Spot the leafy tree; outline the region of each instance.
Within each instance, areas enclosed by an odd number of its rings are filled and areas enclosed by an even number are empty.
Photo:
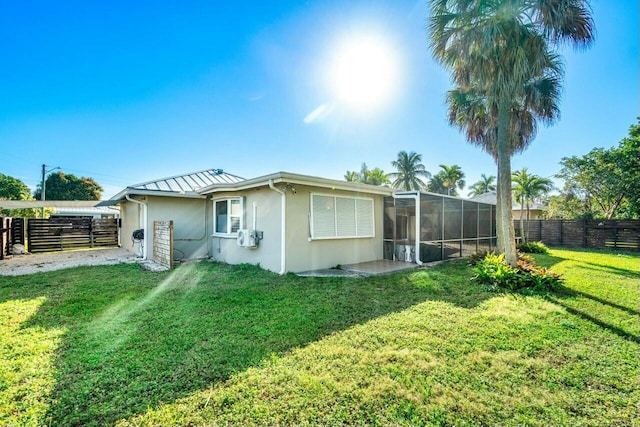
[[[525,244],[529,237],[525,235],[523,224],[523,211],[526,206],[526,212],[527,220],[530,220],[530,203],[545,195],[553,189],[553,183],[550,179],[537,176],[529,173],[527,168],[524,168],[520,171],[516,171],[512,174],[513,188],[513,193],[515,197],[519,202],[520,206],[520,224],[521,238]]]
[[[373,185],[385,185],[390,183],[389,174],[386,174],[383,170],[379,168],[375,168],[371,170],[367,167],[366,163],[362,163],[360,172],[352,171],[347,170],[344,176],[345,180],[351,182],[355,182],[368,184]]]
[[[47,200],[100,200],[103,189],[100,185],[91,178],[83,177],[79,178],[72,174],[65,174],[61,172],[49,174],[45,182],[45,196]],[[35,194],[36,199],[41,199],[41,188],[38,187]]]
[[[563,192],[559,195],[550,196],[546,202],[547,209],[544,213],[544,217],[548,219],[592,219],[603,215],[594,209],[589,198],[582,198],[572,191]]]
[[[587,46],[593,39],[593,24],[588,3],[584,0],[549,1],[531,0],[433,0],[430,27],[431,44],[435,57],[452,71],[452,79],[459,93],[474,101],[481,113],[458,125],[466,129],[470,142],[478,144],[493,156],[498,166],[497,207],[498,245],[510,265],[515,266],[517,258],[511,209],[511,157],[515,151],[524,149],[535,134],[537,120],[551,122],[557,115],[557,102],[562,74],[561,60],[556,50],[562,42],[570,42],[577,46]],[[552,92],[548,99],[553,101],[545,111],[535,111],[530,107],[538,102],[528,97],[528,87],[533,85]],[[515,120],[523,112],[527,113]]]
[[[495,176],[486,176],[485,174],[481,174],[481,179],[475,183],[470,187],[471,192],[468,194],[472,197],[487,193],[496,190],[496,186],[494,182],[496,178]]]
[[[398,154],[397,159],[391,162],[396,171],[389,176],[395,178],[392,184],[394,188],[408,191],[413,190],[420,190],[424,188],[425,184],[422,180],[423,178],[427,179],[431,176],[424,166],[421,162],[422,156],[412,151],[413,152],[400,151]]]
[[[443,185],[447,191],[447,195],[457,196],[457,192],[456,188],[463,189],[465,185],[464,179],[465,175],[464,173],[458,165],[454,165],[448,166],[440,163],[439,167],[443,170],[438,173]]]
[[[31,196],[29,187],[19,179],[0,173],[0,199],[11,200],[34,200]],[[35,209],[4,209],[0,212],[5,216],[22,217],[35,217]]]
[[[25,183],[18,179],[4,174],[0,173],[0,198],[7,200],[30,200],[30,189]]]
[[[565,192],[571,192],[578,195],[587,203],[592,204],[600,210],[602,216],[608,219],[614,218],[619,211],[623,211],[626,217],[640,217],[640,118],[637,123],[631,126],[628,137],[624,138],[617,147],[613,147],[609,149],[595,148],[582,157],[563,158],[561,162],[562,168],[557,176],[565,180]]]

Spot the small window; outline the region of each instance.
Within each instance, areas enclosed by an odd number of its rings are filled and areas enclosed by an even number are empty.
[[[217,234],[232,235],[242,228],[243,223],[242,218],[242,201],[238,198],[233,199],[215,200],[214,202],[214,233]]]
[[[311,239],[351,238],[366,237],[374,237],[374,232],[373,199],[323,195],[317,194],[311,194]]]

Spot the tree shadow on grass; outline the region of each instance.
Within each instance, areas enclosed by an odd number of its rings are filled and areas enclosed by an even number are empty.
[[[580,296],[591,300],[608,306],[619,310],[624,311],[632,315],[640,315],[640,311],[635,309],[630,308],[610,301],[591,294],[570,288],[563,286],[561,286],[558,291],[564,296],[570,296],[572,297],[576,296]]]
[[[233,374],[259,364],[269,357],[310,343],[328,335],[394,312],[398,312],[425,301],[436,299],[470,309],[494,295],[468,285],[470,272],[464,263],[450,263],[433,270],[362,279],[338,278],[301,278],[293,275],[279,276],[252,266],[232,266],[203,262],[184,265],[168,273],[143,272],[135,265],[79,268],[10,279],[0,277],[0,301],[45,297],[45,301],[35,315],[22,327],[62,328],[66,330],[56,355],[55,370],[56,383],[50,398],[52,405],[43,424],[96,426],[113,424],[119,419],[131,417],[163,402],[170,402],[230,378]]]
[[[582,268],[585,268],[597,271],[601,271],[606,273],[610,273],[624,276],[629,278],[640,279],[640,274],[636,271],[612,266],[604,265],[599,264],[585,261],[581,261],[581,263],[586,265]]]
[[[530,255],[534,255],[536,263],[541,266],[548,268],[552,268],[556,265],[566,260],[566,258],[554,255],[548,254],[527,254]]]
[[[593,323],[604,329],[605,329],[625,339],[639,343],[640,343],[640,337],[621,328],[599,319],[584,311],[575,308],[565,303],[560,299],[552,297],[547,297],[548,300],[563,307],[566,311],[583,319]]]
[[[581,297],[606,306],[612,309],[621,311],[628,315],[635,316],[640,315],[640,311],[616,303],[586,292],[575,289],[565,285],[560,285],[552,295],[548,295],[547,299],[552,302],[563,307],[570,313],[595,324],[623,338],[636,342],[640,342],[640,337],[617,326],[608,321],[599,318],[590,313],[578,309],[569,304],[568,300]],[[559,263],[566,260],[570,261],[574,264],[572,268],[578,268],[582,270],[590,270],[597,274],[611,274],[632,279],[638,278],[638,272],[633,270],[607,265],[590,262],[583,259],[571,259],[549,254],[543,254],[541,255],[536,255],[536,260],[539,265],[549,268],[552,268]],[[595,252],[592,250],[581,248],[558,248],[564,250],[569,250],[573,252]],[[613,254],[621,253],[627,255],[636,255],[627,253],[615,251],[609,251],[604,250],[598,252]]]

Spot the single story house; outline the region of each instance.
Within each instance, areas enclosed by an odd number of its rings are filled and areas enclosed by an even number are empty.
[[[529,219],[533,220],[544,219],[544,214],[548,208],[541,203],[534,202],[529,205]],[[496,191],[491,191],[471,198],[468,200],[493,204],[497,204],[497,195]],[[526,206],[522,207],[520,205],[516,200],[513,200],[512,207],[512,214],[514,219],[520,219],[521,215],[523,219],[527,219],[527,210]]]
[[[146,259],[153,253],[154,238],[152,230],[154,221],[173,220],[173,252],[176,260],[185,259],[210,258],[231,264],[250,263],[278,273],[299,272],[367,261],[390,259],[417,263],[471,254],[478,249],[495,246],[495,206],[441,195],[417,192],[398,192],[389,188],[284,172],[283,171],[247,180],[215,168],[203,171],[161,179],[127,187],[102,205],[119,205],[122,219],[121,239],[124,247]]]

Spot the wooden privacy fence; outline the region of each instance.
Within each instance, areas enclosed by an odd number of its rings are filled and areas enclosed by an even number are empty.
[[[0,259],[4,259],[5,256],[9,254],[13,245],[18,244],[24,245],[24,219],[20,218],[0,217]]]
[[[551,246],[579,247],[590,248],[612,248],[630,250],[640,250],[640,220],[523,220],[523,227],[529,241],[541,241],[545,244]],[[520,220],[514,220],[514,226],[516,230],[516,236],[520,236]]]
[[[49,219],[28,219],[27,233],[28,249],[32,253],[52,251],[61,251],[74,249],[113,246],[118,246],[118,219],[110,218],[101,219],[83,218],[51,218]]]

